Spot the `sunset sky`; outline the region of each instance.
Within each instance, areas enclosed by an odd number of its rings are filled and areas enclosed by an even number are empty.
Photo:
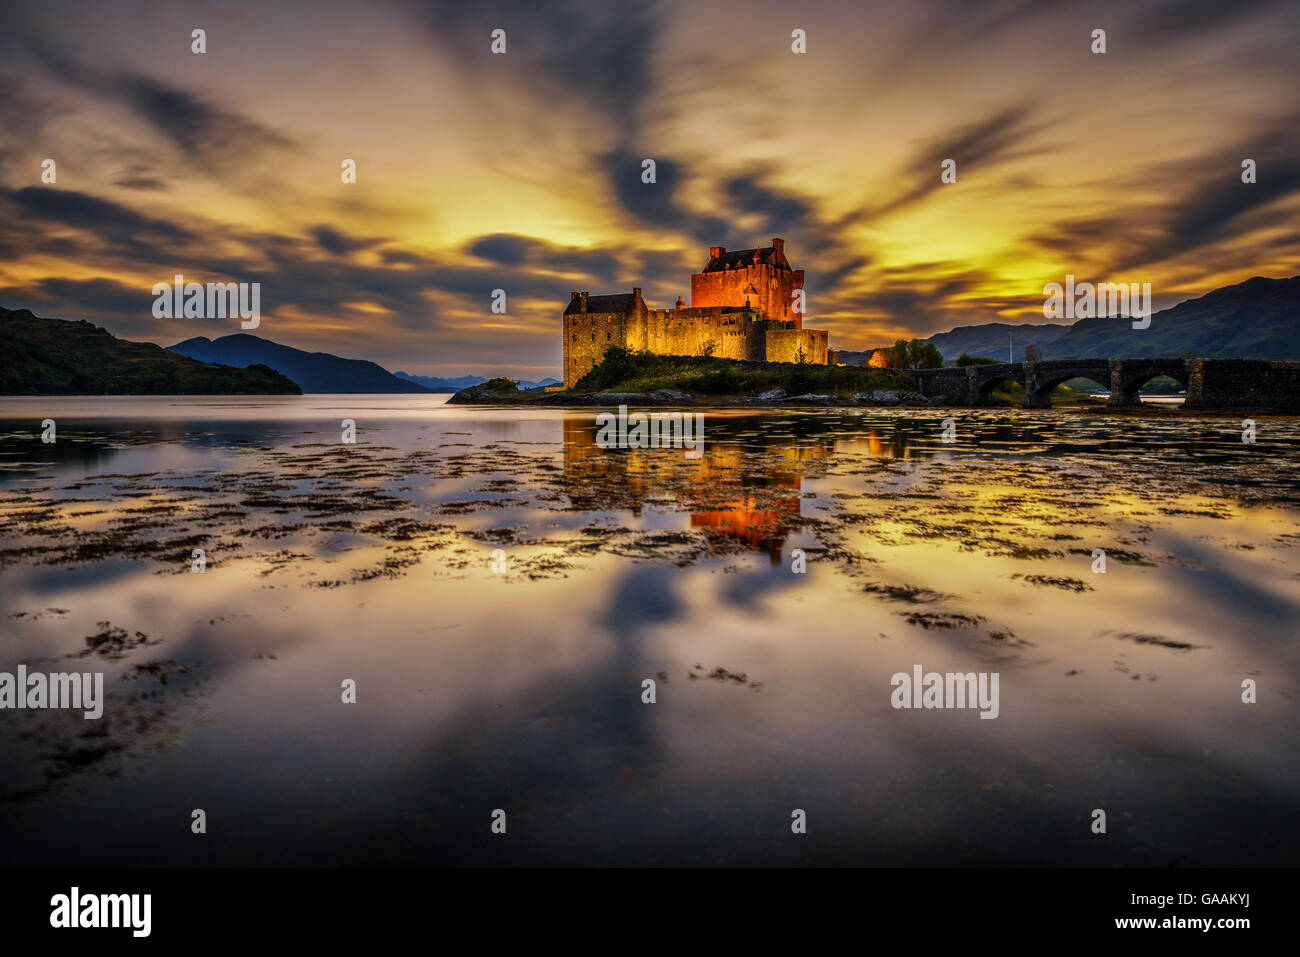
[[[0,305],[60,318],[87,318],[124,337],[164,343],[241,331],[236,320],[154,319],[152,285],[172,278],[262,283],[261,337],[428,375],[560,375],[560,318],[572,289],[610,294],[640,285],[653,306],[670,306],[707,259],[707,246],[750,247],[783,236],[791,263],[807,272],[808,326],[830,330],[832,347],[856,350],[991,320],[1042,322],[1043,286],[1070,273],[1089,281],[1150,282],[1156,308],[1256,275],[1279,277],[1300,273],[1300,5],[1290,1],[879,3],[546,0],[192,3],[0,2]],[[492,289],[508,292],[508,314],[491,314]],[[658,183],[641,183],[641,159],[656,159]],[[957,184],[939,182],[943,159],[957,160]],[[507,54],[490,53],[492,29],[506,30]],[[1090,52],[1093,29],[1107,30],[1107,54]],[[41,183],[42,159],[57,161],[57,184]],[[339,181],[344,158],[357,161],[357,184]],[[1257,161],[1258,183],[1241,183],[1243,159]],[[807,31],[807,54],[791,53],[793,29]],[[192,29],[206,30],[207,53],[191,53]]]

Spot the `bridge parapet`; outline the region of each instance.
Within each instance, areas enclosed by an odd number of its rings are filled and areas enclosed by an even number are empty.
[[[1077,359],[992,364],[914,371],[919,392],[931,398],[938,397],[954,405],[979,405],[988,402],[994,388],[1005,379],[1019,382],[1025,389],[1024,408],[1047,408],[1053,388],[1074,378],[1088,378],[1110,387],[1109,407],[1129,407],[1141,405],[1139,390],[1156,376],[1167,376],[1181,383],[1186,391],[1185,408],[1216,409],[1244,408],[1300,411],[1300,361],[1200,358],[1153,358]]]

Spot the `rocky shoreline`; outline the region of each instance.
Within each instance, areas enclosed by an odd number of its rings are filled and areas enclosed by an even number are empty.
[[[792,396],[779,389],[741,396],[697,396],[667,388],[646,392],[601,392],[578,395],[555,393],[540,396],[521,393],[516,395],[474,386],[456,393],[448,402],[458,404],[525,404],[538,407],[592,406],[605,407],[621,405],[638,406],[774,407],[779,406],[850,407],[906,407],[925,408],[948,404],[943,398],[928,399],[916,392],[905,390],[879,390],[869,393],[861,392],[847,398],[830,395],[810,393]]]
[[[533,408],[613,408],[621,405],[631,407],[760,408],[884,408],[925,409],[942,408],[965,409],[973,408],[944,397],[927,397],[910,390],[880,390],[856,393],[849,397],[811,393],[791,396],[781,389],[743,395],[694,395],[668,388],[644,392],[600,392],[577,395],[562,393],[537,394],[519,393],[513,394],[486,389],[479,385],[462,390],[451,397],[448,403],[490,406],[525,406]],[[1181,406],[1144,405],[1140,407],[1111,408],[1101,401],[1082,399],[1076,404],[1056,406],[1056,411],[1079,413],[1136,416],[1159,416],[1180,412]],[[996,400],[977,408],[996,409],[1020,409],[1018,404]],[[1194,410],[1200,415],[1216,415],[1216,410]],[[1227,410],[1223,414],[1240,414],[1243,410]]]

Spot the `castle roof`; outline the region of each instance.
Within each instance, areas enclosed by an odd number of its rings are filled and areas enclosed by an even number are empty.
[[[631,310],[635,301],[635,293],[588,296],[587,303],[587,313],[606,313],[625,314]],[[580,298],[573,298],[565,311],[565,316],[581,312],[582,304]]]
[[[716,256],[712,257],[701,272],[707,273],[753,265],[767,265],[790,270],[790,266],[783,254],[779,253],[775,246],[741,250],[727,250]]]

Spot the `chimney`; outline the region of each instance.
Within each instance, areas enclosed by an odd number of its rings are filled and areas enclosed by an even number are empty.
[[[712,246],[710,249],[710,260],[715,259],[720,257],[725,254],[726,250],[725,247],[719,246]]]
[[[586,290],[580,293],[581,303],[581,312],[586,313],[588,309],[588,300],[589,294]]]
[[[680,310],[685,308],[685,303],[683,297],[679,295],[676,301],[676,309]]]
[[[780,264],[784,259],[784,240],[781,238],[773,238],[771,242],[775,252],[775,257],[778,264]]]
[[[634,287],[633,290],[634,306],[643,303],[642,291],[641,287]]]

